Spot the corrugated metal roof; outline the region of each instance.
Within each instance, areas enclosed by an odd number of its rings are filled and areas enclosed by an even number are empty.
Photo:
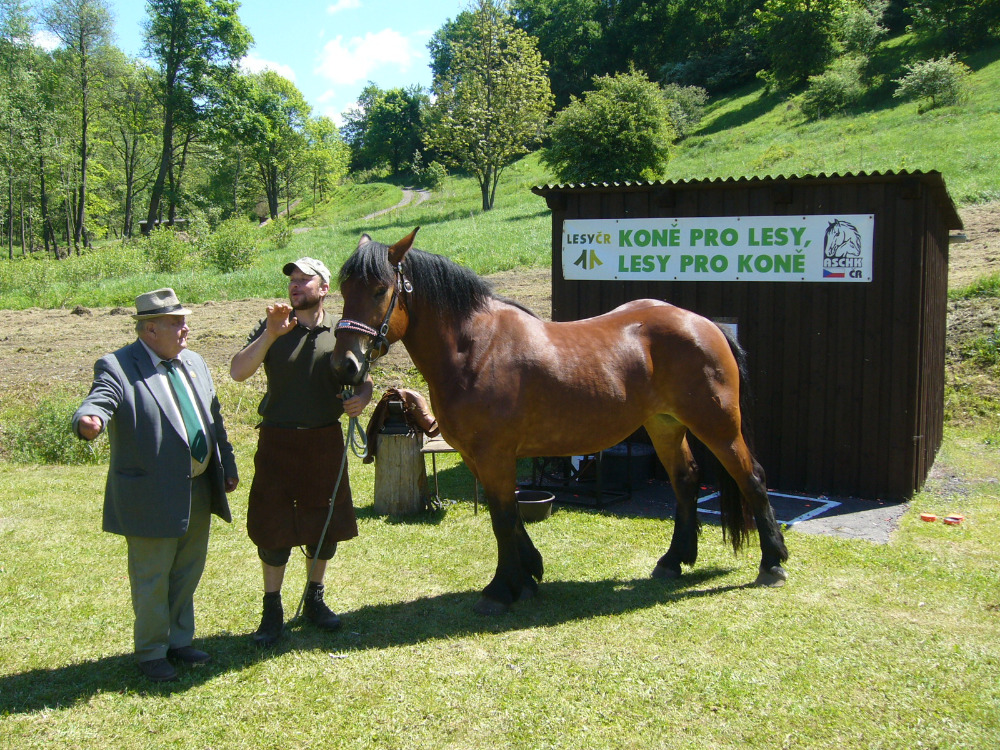
[[[820,174],[713,178],[696,178],[671,181],[630,181],[618,183],[554,184],[532,187],[531,191],[541,197],[557,193],[632,192],[661,188],[706,189],[736,186],[763,186],[774,183],[803,184],[819,181],[858,182],[881,182],[904,178],[915,179],[925,185],[935,194],[949,229],[961,229],[963,225],[940,172],[935,170],[927,171],[889,171]]]

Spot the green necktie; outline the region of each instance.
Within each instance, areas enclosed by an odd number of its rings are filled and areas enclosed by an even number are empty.
[[[203,462],[208,454],[208,448],[206,436],[194,406],[189,396],[181,375],[175,368],[171,361],[164,360],[163,364],[166,370],[168,379],[176,397],[187,433],[191,454],[196,461]]]

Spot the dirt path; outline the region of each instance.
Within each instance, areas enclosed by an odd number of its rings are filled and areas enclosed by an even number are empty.
[[[430,198],[430,191],[424,189],[402,188],[403,195],[401,199],[396,205],[377,211],[361,218],[362,221],[366,221],[396,210],[409,206],[416,199],[416,206]],[[293,229],[294,235],[311,231],[318,227],[298,227]]]
[[[362,220],[369,220],[393,211],[406,207],[416,198],[416,206],[428,199],[430,195],[429,190],[421,189],[403,188],[403,196],[399,203],[392,207],[381,210],[368,215],[362,218]]]

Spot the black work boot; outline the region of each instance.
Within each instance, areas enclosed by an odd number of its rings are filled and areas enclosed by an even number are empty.
[[[266,647],[274,645],[279,639],[282,633],[284,624],[283,611],[280,592],[264,593],[263,602],[263,612],[261,622],[258,628],[253,634],[253,640],[259,647]]]
[[[337,614],[330,610],[323,600],[324,584],[309,581],[305,598],[303,613],[306,619],[322,629],[332,631],[339,629],[341,625],[341,621]]]

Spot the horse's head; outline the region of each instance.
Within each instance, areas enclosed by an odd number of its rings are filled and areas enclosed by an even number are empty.
[[[406,333],[408,318],[403,295],[411,290],[409,282],[403,275],[402,262],[412,243],[419,228],[390,247],[374,241],[366,234],[361,237],[357,249],[344,263],[339,274],[339,287],[344,300],[343,315],[336,328],[337,341],[332,355],[331,366],[336,377],[345,385],[357,385],[364,381],[371,361],[386,353],[390,344],[400,339]]]

